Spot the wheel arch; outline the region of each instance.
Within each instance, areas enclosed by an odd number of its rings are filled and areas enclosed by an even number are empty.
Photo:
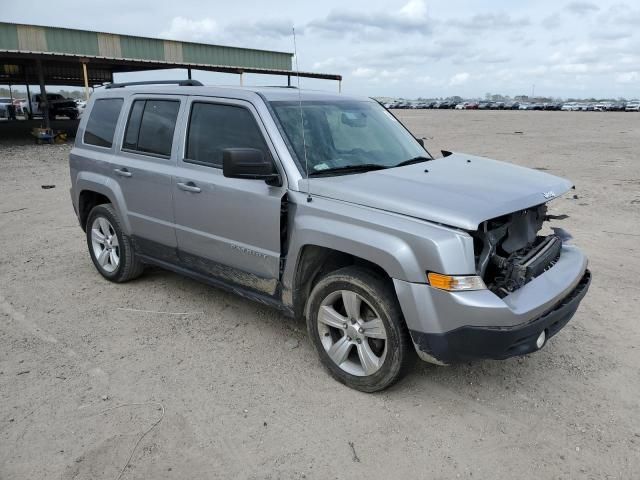
[[[345,250],[312,243],[301,246],[296,255],[295,268],[292,273],[289,303],[284,301],[291,304],[296,318],[303,318],[305,314],[305,307],[313,286],[326,274],[348,266],[359,266],[376,274],[393,285],[393,278],[389,271],[371,258],[367,258],[357,253],[357,248]]]
[[[89,172],[81,172],[78,176],[75,185],[75,191],[78,192],[76,202],[79,221],[83,230],[86,228],[86,221],[91,209],[97,205],[107,203],[112,204],[118,215],[125,233],[129,235],[131,231],[130,224],[127,215],[127,209],[123,194],[117,182],[107,177],[97,174]]]

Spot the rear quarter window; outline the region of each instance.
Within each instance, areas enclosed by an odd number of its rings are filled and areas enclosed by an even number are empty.
[[[94,145],[109,148],[112,146],[117,123],[123,103],[123,99],[117,98],[111,98],[107,99],[100,99],[96,100],[90,114],[85,130],[83,140],[85,144]]]
[[[147,99],[134,101],[130,113],[124,138],[123,149],[165,157],[170,157],[176,122],[180,105],[180,100],[163,100]]]

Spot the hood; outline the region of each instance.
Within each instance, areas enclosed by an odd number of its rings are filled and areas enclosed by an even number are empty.
[[[414,217],[467,230],[476,230],[483,221],[542,204],[567,192],[573,185],[570,181],[550,174],[500,161],[459,153],[455,153],[447,157],[408,166],[340,176],[311,178],[309,187],[312,194]],[[306,190],[306,180],[302,179],[300,184],[301,190]]]

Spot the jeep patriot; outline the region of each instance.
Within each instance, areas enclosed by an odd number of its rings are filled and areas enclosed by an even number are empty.
[[[436,160],[389,111],[372,99],[278,87],[206,87],[192,80],[158,85],[114,84],[95,92],[86,109],[70,157],[71,197],[95,267],[108,281],[125,282],[141,275],[146,265],[155,265],[231,291],[306,321],[310,339],[324,367],[337,381],[368,393],[389,387],[404,374],[415,356],[438,365],[475,359],[504,359],[540,350],[570,320],[587,291],[591,280],[586,258],[563,229],[548,226],[563,217],[547,214],[547,203],[571,190],[572,182],[546,173],[468,154],[446,152]]]

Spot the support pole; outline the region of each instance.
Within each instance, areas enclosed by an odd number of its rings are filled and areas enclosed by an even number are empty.
[[[187,76],[190,81],[192,78],[192,72],[191,68],[188,68],[187,71]]]
[[[244,73],[240,72],[239,77],[240,82],[240,86],[243,86],[243,74]]]
[[[341,88],[342,80],[338,80],[338,92],[341,93]]]
[[[287,86],[290,87],[291,87],[291,76],[289,75],[287,75]]]
[[[84,83],[85,97],[85,101],[89,102],[89,86],[88,77],[87,66],[86,62],[82,62],[83,73]]]
[[[32,118],[33,110],[29,85],[28,81],[26,83],[27,100],[29,109],[28,112],[27,119],[31,119]],[[25,77],[25,82],[27,79],[25,75]]]
[[[38,58],[36,61],[36,66],[38,75],[40,90],[40,98],[41,108],[43,116],[43,121],[45,128],[49,129],[51,128],[49,116],[49,107],[48,100],[46,94],[44,75],[42,61]]]

